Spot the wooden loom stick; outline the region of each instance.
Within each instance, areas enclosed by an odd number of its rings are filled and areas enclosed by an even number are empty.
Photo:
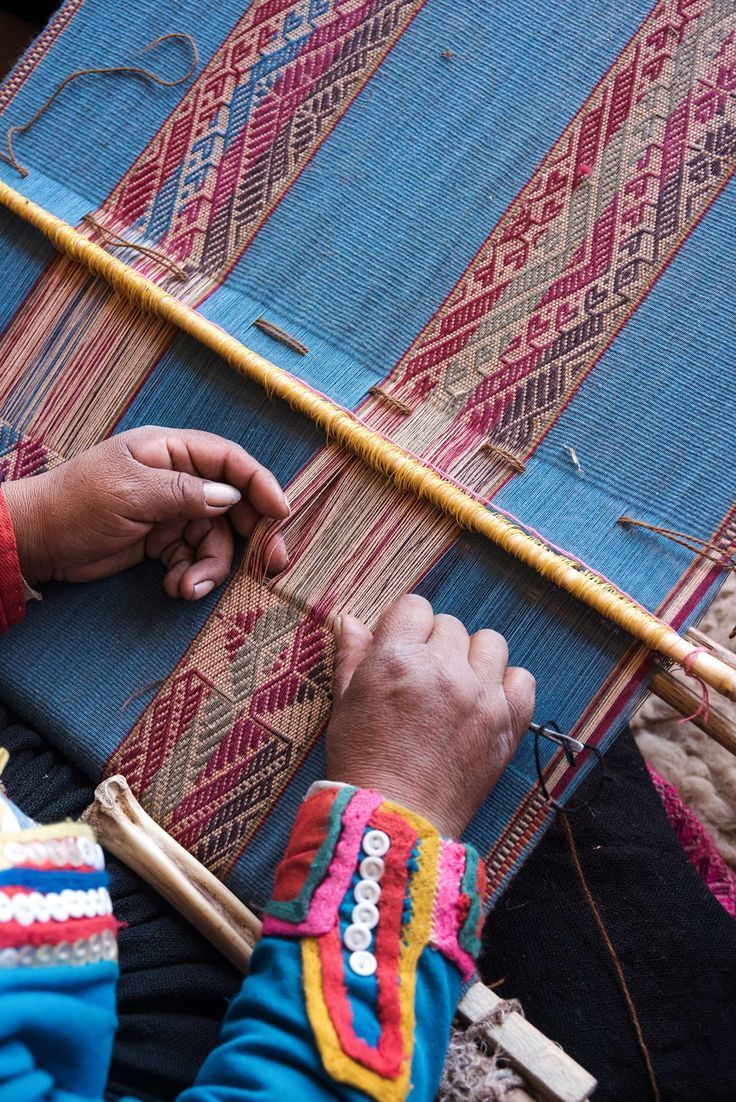
[[[140,875],[190,921],[242,973],[248,973],[250,957],[261,932],[261,924],[257,917],[192,855],[152,820],[136,800],[124,777],[117,775],[104,780],[96,789],[94,801],[80,817],[94,829],[100,844]],[[589,1097],[596,1085],[594,1078],[518,1013],[512,1011],[500,1024],[487,1026],[487,1039],[495,1047],[500,1047],[508,1061],[543,1097],[553,1102],[582,1102]],[[466,1022],[480,1021],[504,1002],[480,983],[476,983],[468,990],[457,1010]],[[517,1102],[533,1102],[531,1096],[520,1090],[516,1094]]]
[[[125,299],[183,331],[222,357],[231,367],[263,386],[268,394],[278,396],[316,423],[328,436],[354,453],[375,471],[393,480],[399,489],[432,503],[461,527],[484,536],[654,650],[681,665],[685,660],[689,672],[731,699],[736,700],[736,671],[714,656],[695,647],[667,625],[601,577],[585,569],[527,533],[504,516],[493,511],[415,457],[300,380],[252,351],[212,322],[79,233],[74,228],[0,180],[0,203],[44,234],[57,249],[108,282]]]
[[[702,714],[702,702],[700,694],[692,691],[669,672],[659,671],[653,677],[650,684],[651,692],[669,706],[688,719],[711,738],[736,756],[736,726],[721,712],[710,705],[707,717]]]

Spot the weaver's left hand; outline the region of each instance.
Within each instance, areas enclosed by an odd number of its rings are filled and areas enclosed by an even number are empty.
[[[197,601],[227,577],[233,557],[233,527],[246,538],[262,517],[282,519],[289,515],[289,506],[275,477],[237,444],[207,432],[148,427],[121,433],[41,475],[7,483],[3,487],[15,531],[21,569],[31,587],[52,579],[81,582],[107,577],[140,562],[145,556],[161,559],[167,570],[163,584],[167,594]],[[270,570],[276,572],[288,565],[284,540],[276,534],[265,551]]]

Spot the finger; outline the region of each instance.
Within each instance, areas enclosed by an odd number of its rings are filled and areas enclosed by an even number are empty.
[[[535,678],[529,671],[521,667],[508,667],[503,680],[503,687],[512,721],[512,732],[517,743],[528,729],[532,719],[534,710],[536,690]]]
[[[163,559],[165,553],[168,549],[182,541],[184,535],[182,521],[178,519],[162,522],[154,525],[146,537],[145,546],[147,557],[155,559]],[[212,524],[209,520],[195,523]]]
[[[466,657],[469,652],[470,640],[467,630],[461,621],[453,616],[442,614],[434,615],[434,621],[432,631],[428,640],[428,646],[440,650],[447,651],[455,655]]]
[[[508,662],[508,648],[505,638],[499,633],[490,629],[482,629],[471,636],[468,656],[470,664],[483,683],[490,681],[497,683],[503,680]]]
[[[198,600],[205,596],[226,579],[232,565],[233,549],[233,535],[229,524],[225,518],[220,518],[213,522],[211,529],[193,551],[194,560],[180,576],[178,580],[178,595],[187,600]]]
[[[430,636],[434,626],[434,615],[430,603],[424,598],[414,594],[410,594],[400,598],[391,604],[380,617],[374,633],[375,643],[404,642],[426,643]]]
[[[372,641],[372,633],[359,619],[347,614],[337,617],[333,628],[337,647],[337,652],[333,677],[333,691],[336,698],[340,698],[348,687],[355,671],[365,656]]]
[[[226,484],[239,491],[241,497],[248,500],[260,514],[282,520],[290,514],[289,505],[275,476],[239,445],[214,434],[195,430],[162,429],[151,426],[123,434],[119,439],[137,461],[149,467],[199,475],[203,480]]]
[[[282,572],[289,564],[289,559],[285,541],[283,535],[277,531],[270,536],[266,544],[263,554],[264,565],[266,574],[272,576]]]

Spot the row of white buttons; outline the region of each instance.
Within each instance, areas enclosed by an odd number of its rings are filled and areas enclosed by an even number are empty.
[[[29,864],[42,865],[50,863],[57,867],[71,866],[76,868],[85,866],[100,870],[104,869],[104,856],[101,847],[86,837],[75,838],[71,837],[64,839],[52,839],[45,842],[38,840],[26,842],[18,841],[8,841],[2,849],[8,864],[19,865]]]
[[[20,948],[9,947],[0,950],[0,968],[27,967],[44,967],[54,965],[78,965],[96,962],[100,960],[116,960],[118,955],[116,937],[109,931],[105,930],[86,939],[81,939],[75,943],[61,942],[55,945],[27,946]]]
[[[367,832],[362,841],[363,852],[367,855],[361,860],[359,867],[361,879],[354,889],[355,906],[352,911],[351,922],[344,932],[344,944],[350,952],[349,964],[352,971],[361,976],[369,976],[375,973],[377,966],[376,957],[368,950],[372,940],[371,930],[377,926],[379,919],[378,903],[381,895],[380,881],[385,871],[383,858],[390,848],[390,839],[384,831],[374,829]]]
[[[17,893],[12,896],[0,891],[0,923],[15,921],[24,926],[28,926],[36,922],[47,922],[51,920],[62,922],[72,919],[102,917],[112,914],[113,908],[109,892],[104,888],[80,890],[66,889],[59,893],[51,892],[43,894],[39,892]]]

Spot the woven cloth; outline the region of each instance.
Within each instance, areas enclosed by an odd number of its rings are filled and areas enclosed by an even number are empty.
[[[178,32],[195,35],[200,67],[186,86],[160,87],[128,74],[78,77],[13,147],[28,176],[1,162],[1,177],[96,240],[107,240],[83,216],[168,260],[116,246],[116,254],[258,351],[348,407],[360,407],[362,419],[591,564],[679,630],[699,616],[722,579],[723,569],[652,533],[616,524],[623,513],[715,541],[727,553],[736,535],[729,459],[736,405],[725,400],[734,356],[729,327],[736,301],[730,270],[734,220],[736,6],[732,0],[574,0],[557,4],[438,0],[272,0],[158,3],[69,0],[0,90],[2,124],[24,124],[73,70],[143,63],[174,80],[193,60],[185,39],[165,39],[140,56],[149,39]],[[189,608],[166,600],[155,564],[82,590],[52,586],[0,654],[0,693],[92,777],[121,770],[157,820],[256,907],[264,902],[296,805],[323,768],[320,736],[329,708],[332,613],[346,608],[372,622],[396,595],[415,588],[475,629],[490,623],[508,636],[512,663],[530,666],[539,686],[538,717],[605,749],[645,690],[651,656],[483,540],[469,536],[323,442],[317,430],[168,326],[141,315],[5,213],[2,222],[0,446],[6,478],[33,474],[115,431],[149,422],[206,428],[240,440],[285,481],[296,508],[286,532],[293,565],[275,585],[263,585],[257,556],[220,592]],[[550,819],[527,739],[467,834],[487,857],[491,898],[496,898]],[[576,769],[546,746],[543,759],[549,791],[565,801],[592,763],[585,754]],[[252,323],[263,316],[307,349],[286,346]]]

